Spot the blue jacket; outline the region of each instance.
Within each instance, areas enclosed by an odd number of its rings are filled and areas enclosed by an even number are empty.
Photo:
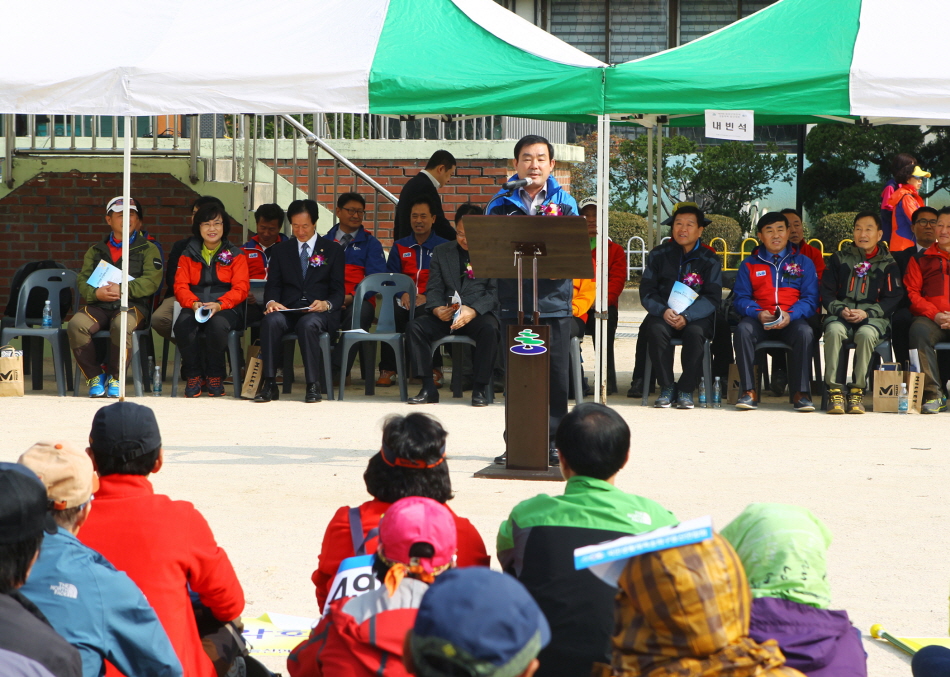
[[[369,275],[386,272],[386,263],[380,241],[366,231],[365,227],[360,226],[344,250],[345,256],[345,294],[353,295],[356,287],[363,278]],[[335,224],[323,238],[331,241],[335,241],[340,224]],[[367,294],[367,299],[373,295]]]
[[[82,658],[83,677],[99,677],[105,674],[104,660],[108,661],[126,675],[151,675],[165,677],[182,677],[181,664],[156,614],[140,590],[125,573],[119,572],[100,554],[79,542],[71,533],[61,528],[56,533],[45,538],[38,558],[25,585],[19,590],[44,613],[57,632],[78,649]]]
[[[572,317],[573,280],[568,279],[560,280],[538,279],[538,304],[541,317]],[[559,204],[565,216],[576,216],[578,212],[577,204],[573,197],[563,189],[553,176],[549,176],[545,187],[546,195],[542,205]],[[496,215],[528,215],[528,211],[516,193],[510,196],[505,195],[506,191],[499,191],[488,204],[485,214]],[[517,317],[517,288],[515,279],[499,279],[497,284],[501,317],[508,319]],[[523,281],[524,310],[526,314],[533,312],[531,283],[531,279]],[[515,174],[508,180],[516,180],[519,176]]]
[[[429,273],[432,257],[432,253],[435,247],[449,241],[437,235],[433,231],[421,245],[417,242],[413,234],[394,242],[389,254],[386,267],[387,272],[406,274],[416,282],[417,294],[422,295],[426,294]]]
[[[813,262],[790,243],[778,256],[778,263],[774,262],[772,257],[762,245],[758,246],[740,265],[734,287],[734,307],[741,317],[756,317],[759,312],[765,310],[773,311],[777,305],[788,313],[791,321],[806,318],[815,314],[820,302],[820,294],[817,275]]]

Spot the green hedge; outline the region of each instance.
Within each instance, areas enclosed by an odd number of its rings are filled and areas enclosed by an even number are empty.
[[[615,242],[625,248],[630,237],[634,236],[638,236],[646,242],[647,238],[647,223],[645,218],[636,214],[616,211],[609,211],[609,237]]]
[[[707,217],[713,222],[704,229],[702,239],[704,243],[710,244],[714,238],[721,238],[726,241],[729,251],[738,251],[740,245],[742,240],[742,230],[738,222],[734,219],[725,215],[708,214]],[[722,244],[717,242],[714,248],[721,249]]]
[[[822,241],[826,252],[832,252],[837,251],[838,245],[841,240],[853,238],[853,220],[858,212],[842,212],[826,215],[819,220],[814,230],[814,237]]]

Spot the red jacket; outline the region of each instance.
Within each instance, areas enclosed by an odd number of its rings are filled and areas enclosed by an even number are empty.
[[[904,283],[911,306],[911,313],[933,319],[938,312],[950,312],[950,255],[935,243],[916,257],[910,257],[904,276]]]
[[[250,240],[242,245],[242,248],[246,253],[248,260],[249,278],[255,280],[266,280],[267,272],[267,268],[269,261],[269,254],[267,253],[270,249],[265,250],[258,240],[258,235],[253,235]],[[287,236],[278,233],[278,243],[287,240]]]
[[[286,661],[290,677],[409,677],[403,665],[402,658],[405,635],[413,626],[421,600],[429,586],[425,582],[406,577],[390,598],[385,585],[361,596],[338,599],[330,604],[326,612],[308,638],[293,650]]]
[[[243,591],[226,553],[218,546],[206,521],[192,504],[155,493],[148,477],[133,475],[108,475],[101,478],[100,489],[95,495],[95,508],[79,534],[80,541],[102,554],[119,570],[124,572],[139,586],[158,616],[182,664],[184,677],[217,677],[212,662],[202,647],[188,591],[189,586],[220,620],[231,620],[240,616],[245,604]],[[110,665],[106,675],[121,674]]]
[[[627,264],[626,253],[623,247],[608,239],[608,288],[607,292],[608,300],[608,306],[618,306],[620,296],[627,280]],[[596,249],[592,249],[591,253],[596,277],[597,258]]]
[[[250,281],[247,256],[241,248],[229,245],[222,247],[212,259],[212,266],[207,265],[201,255],[202,242],[194,237],[180,257],[174,285],[175,296],[182,308],[190,308],[195,301],[207,302],[214,301],[221,303],[222,309],[231,309],[243,302],[247,298],[250,288]],[[228,255],[227,263],[222,260],[222,255]]]
[[[798,245],[800,253],[808,257],[814,264],[819,282],[821,280],[826,266],[823,255],[819,249],[810,245],[803,239],[799,245]]]
[[[328,525],[324,537],[318,567],[312,574],[312,581],[316,587],[316,594],[319,605],[322,611],[329,592],[329,588],[343,559],[355,555],[349,520],[349,507],[345,506],[338,510]],[[481,536],[469,520],[455,515],[458,548],[457,563],[458,567],[477,566],[490,567],[490,559]],[[364,538],[371,530],[377,528],[381,517],[391,504],[373,499],[362,504],[359,508]],[[366,554],[375,553],[379,539],[373,538],[366,542]]]

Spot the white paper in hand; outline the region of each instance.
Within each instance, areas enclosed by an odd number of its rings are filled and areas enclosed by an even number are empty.
[[[452,320],[452,324],[458,321],[461,315],[461,299],[459,293],[456,291],[452,296],[450,305],[457,306],[457,309],[453,315]]]
[[[196,321],[200,323],[204,323],[209,320],[213,313],[211,309],[207,307],[203,306],[195,312],[195,317]]]
[[[674,283],[668,302],[668,307],[678,314],[680,314],[688,308],[698,297],[698,293],[683,283],[678,281]]]
[[[87,284],[95,288],[101,288],[113,283],[116,284],[121,284],[122,278],[122,270],[104,260],[101,260],[87,280]],[[130,282],[135,279],[131,274],[128,278]]]

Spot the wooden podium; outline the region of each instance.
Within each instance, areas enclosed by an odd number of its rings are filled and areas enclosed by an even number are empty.
[[[494,464],[476,473],[478,477],[513,479],[563,480],[559,468],[549,466],[550,379],[549,326],[541,324],[538,309],[538,279],[590,279],[594,277],[586,220],[580,217],[522,216],[466,216],[465,222],[471,265],[478,277],[519,280],[517,303],[518,322],[503,328],[502,344],[506,360],[506,435],[507,462],[505,466]],[[525,311],[525,288],[527,279],[531,279],[528,318]]]

